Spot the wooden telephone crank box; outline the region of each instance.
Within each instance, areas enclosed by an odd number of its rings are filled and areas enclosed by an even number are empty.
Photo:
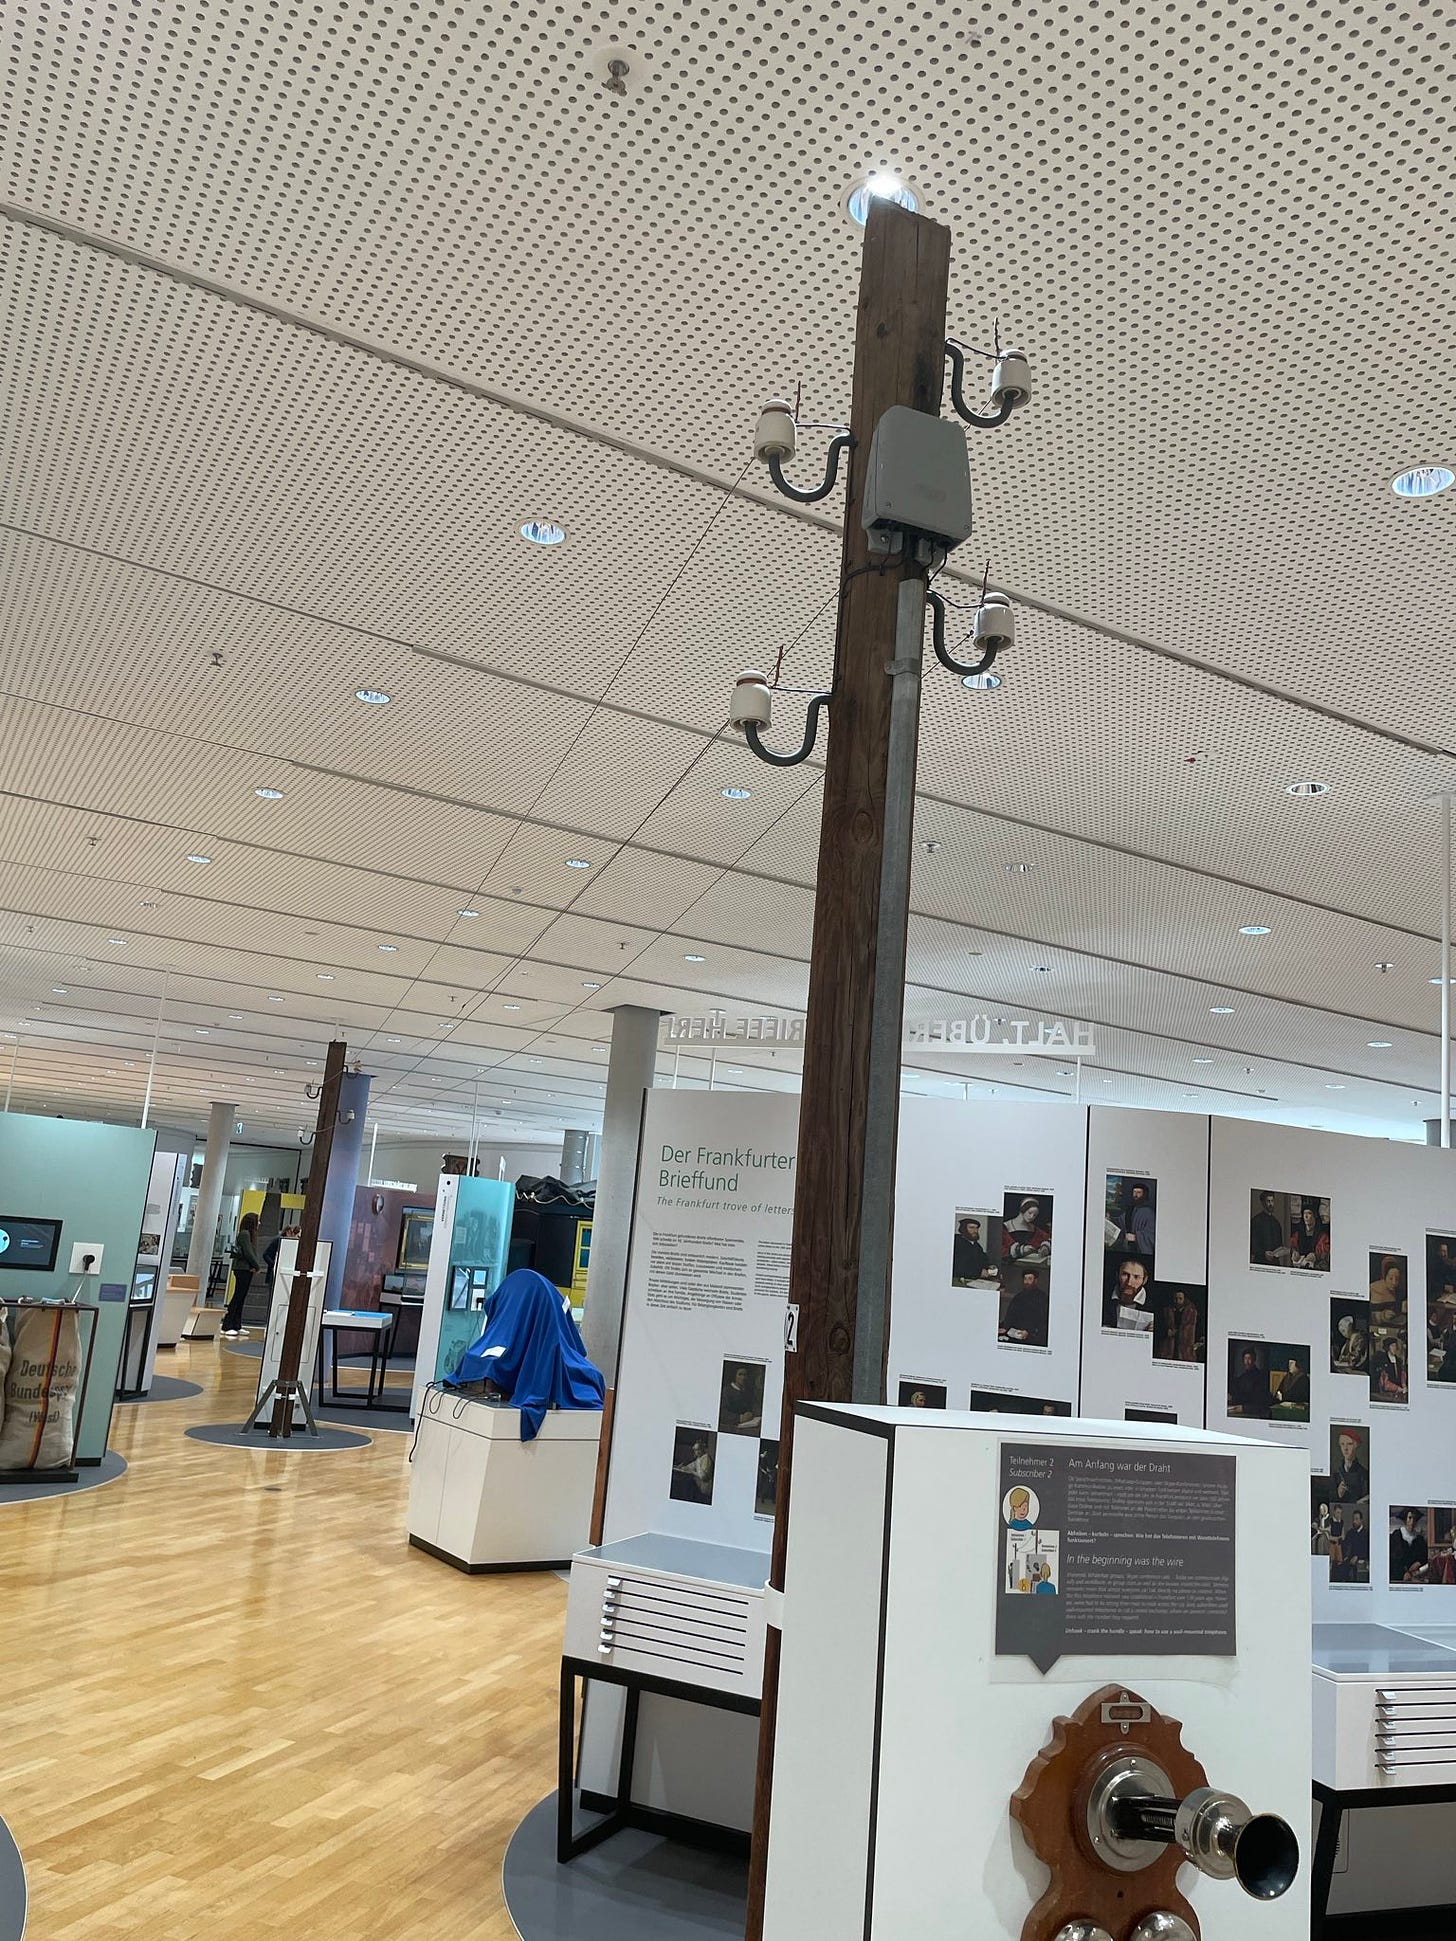
[[[1176,1427],[806,1404],[797,1418],[765,1920],[766,1941],[953,1941],[1052,1941],[1075,1916],[1118,1941],[1141,1941],[1149,1915],[1173,1913],[1197,1941],[1308,1941],[1311,1802],[1308,1451]],[[1236,1879],[1207,1877],[1173,1845],[1121,1848],[1107,1864],[1089,1826],[1089,1790],[1132,1790],[1141,1807],[1160,1787],[1135,1776],[1161,1771],[1171,1800],[1229,1793],[1259,1818],[1241,1845],[1240,1869],[1278,1894],[1259,1899]],[[1195,1816],[1200,1836],[1219,1830],[1213,1810]]]

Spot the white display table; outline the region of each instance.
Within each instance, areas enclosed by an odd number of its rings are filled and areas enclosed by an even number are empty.
[[[426,1391],[412,1457],[408,1521],[409,1543],[468,1572],[528,1568],[563,1568],[588,1539],[602,1419],[601,1411],[552,1410],[534,1441],[521,1442],[519,1410],[454,1394],[433,1386]]]
[[[1310,1789],[1308,1684],[1309,1564],[1290,1534],[1308,1518],[1308,1452],[1190,1430],[1103,1422],[806,1405],[797,1414],[767,1878],[765,1941],[861,1936],[867,1941],[1019,1941],[1050,1877],[1009,1808],[1060,1717],[1100,1702],[1109,1686],[1182,1725],[1182,1749],[1205,1768],[1208,1782],[1287,1822],[1302,1852],[1285,1895],[1258,1905],[1232,1880],[1180,1880],[1206,1941],[1308,1941]],[[1102,1703],[1103,1725],[1119,1733],[1119,1703]],[[1121,1873],[1130,1901],[1140,1876]]]

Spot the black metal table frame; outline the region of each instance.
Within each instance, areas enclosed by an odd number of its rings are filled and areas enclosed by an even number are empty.
[[[1346,1812],[1352,1809],[1393,1807],[1456,1803],[1456,1784],[1347,1790],[1333,1788],[1315,1780],[1312,1792],[1321,1809],[1311,1868],[1311,1941],[1322,1941],[1328,1916],[1328,1902],[1342,1825]],[[1411,1910],[1425,1914],[1431,1910]]]
[[[331,1326],[321,1320],[319,1336],[318,1394],[320,1408],[351,1407],[389,1412],[409,1413],[408,1401],[402,1407],[386,1403],[386,1380],[397,1318],[391,1314],[388,1327],[369,1329],[342,1322]],[[337,1335],[351,1329],[372,1335],[368,1382],[364,1400],[360,1401],[358,1391],[341,1390],[337,1383],[338,1361]],[[326,1360],[329,1366],[329,1397],[324,1396],[324,1377]],[[326,1356],[324,1346],[332,1335],[332,1351]]]
[[[641,1695],[649,1693],[753,1716],[761,1712],[760,1700],[577,1658],[563,1657],[561,1665],[557,1807],[557,1861],[565,1865],[620,1831],[633,1827],[718,1846],[746,1846],[746,1836],[643,1806],[631,1800]],[[580,1833],[575,1828],[576,1685],[579,1678],[584,1687],[593,1681],[618,1685],[627,1691],[615,1795],[603,1817]]]

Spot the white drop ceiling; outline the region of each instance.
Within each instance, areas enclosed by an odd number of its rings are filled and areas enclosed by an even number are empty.
[[[294,1137],[334,1032],[376,1073],[372,1114],[386,1135],[541,1134],[598,1122],[612,1006],[777,1011],[804,1002],[820,799],[818,766],[769,770],[721,731],[732,675],[784,652],[786,682],[826,679],[838,561],[836,499],[805,516],[744,472],[762,399],[802,383],[807,417],[846,413],[859,247],[841,200],[871,167],[898,167],[953,235],[951,327],[977,342],[999,327],[1032,351],[1038,395],[1003,432],[971,435],[978,533],[955,565],[971,581],[984,561],[1021,602],[1021,638],[998,695],[971,694],[932,666],[925,691],[916,859],[908,1015],[1075,1016],[1097,1028],[1083,1096],[1413,1136],[1437,1108],[1440,837],[1431,791],[1454,783],[1452,495],[1421,505],[1393,497],[1395,472],[1456,453],[1449,123],[1456,83],[1451,16],[1437,5],[1065,6],[560,6],[9,0],[0,21],[0,1074],[17,1109],[136,1116],[156,1038],[154,1117],[201,1126],[210,1098],[234,1100],[252,1135]],[[1068,1097],[1070,1067],[911,1053],[911,1087]],[[715,1083],[792,1086],[794,1054],[741,1045],[718,1055]],[[630,60],[629,97],[603,92],[592,56],[610,46]],[[663,1049],[661,1074],[707,1083],[709,1056]],[[557,549],[522,543],[528,518],[566,527]]]

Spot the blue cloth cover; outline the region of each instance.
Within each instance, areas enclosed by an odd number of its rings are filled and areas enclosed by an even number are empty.
[[[487,1379],[521,1412],[521,1440],[536,1438],[549,1408],[601,1410],[604,1404],[605,1378],[586,1356],[582,1339],[568,1305],[556,1287],[536,1270],[521,1269],[507,1275],[485,1302],[482,1332],[465,1353],[456,1373],[445,1378],[444,1386],[458,1388]]]

